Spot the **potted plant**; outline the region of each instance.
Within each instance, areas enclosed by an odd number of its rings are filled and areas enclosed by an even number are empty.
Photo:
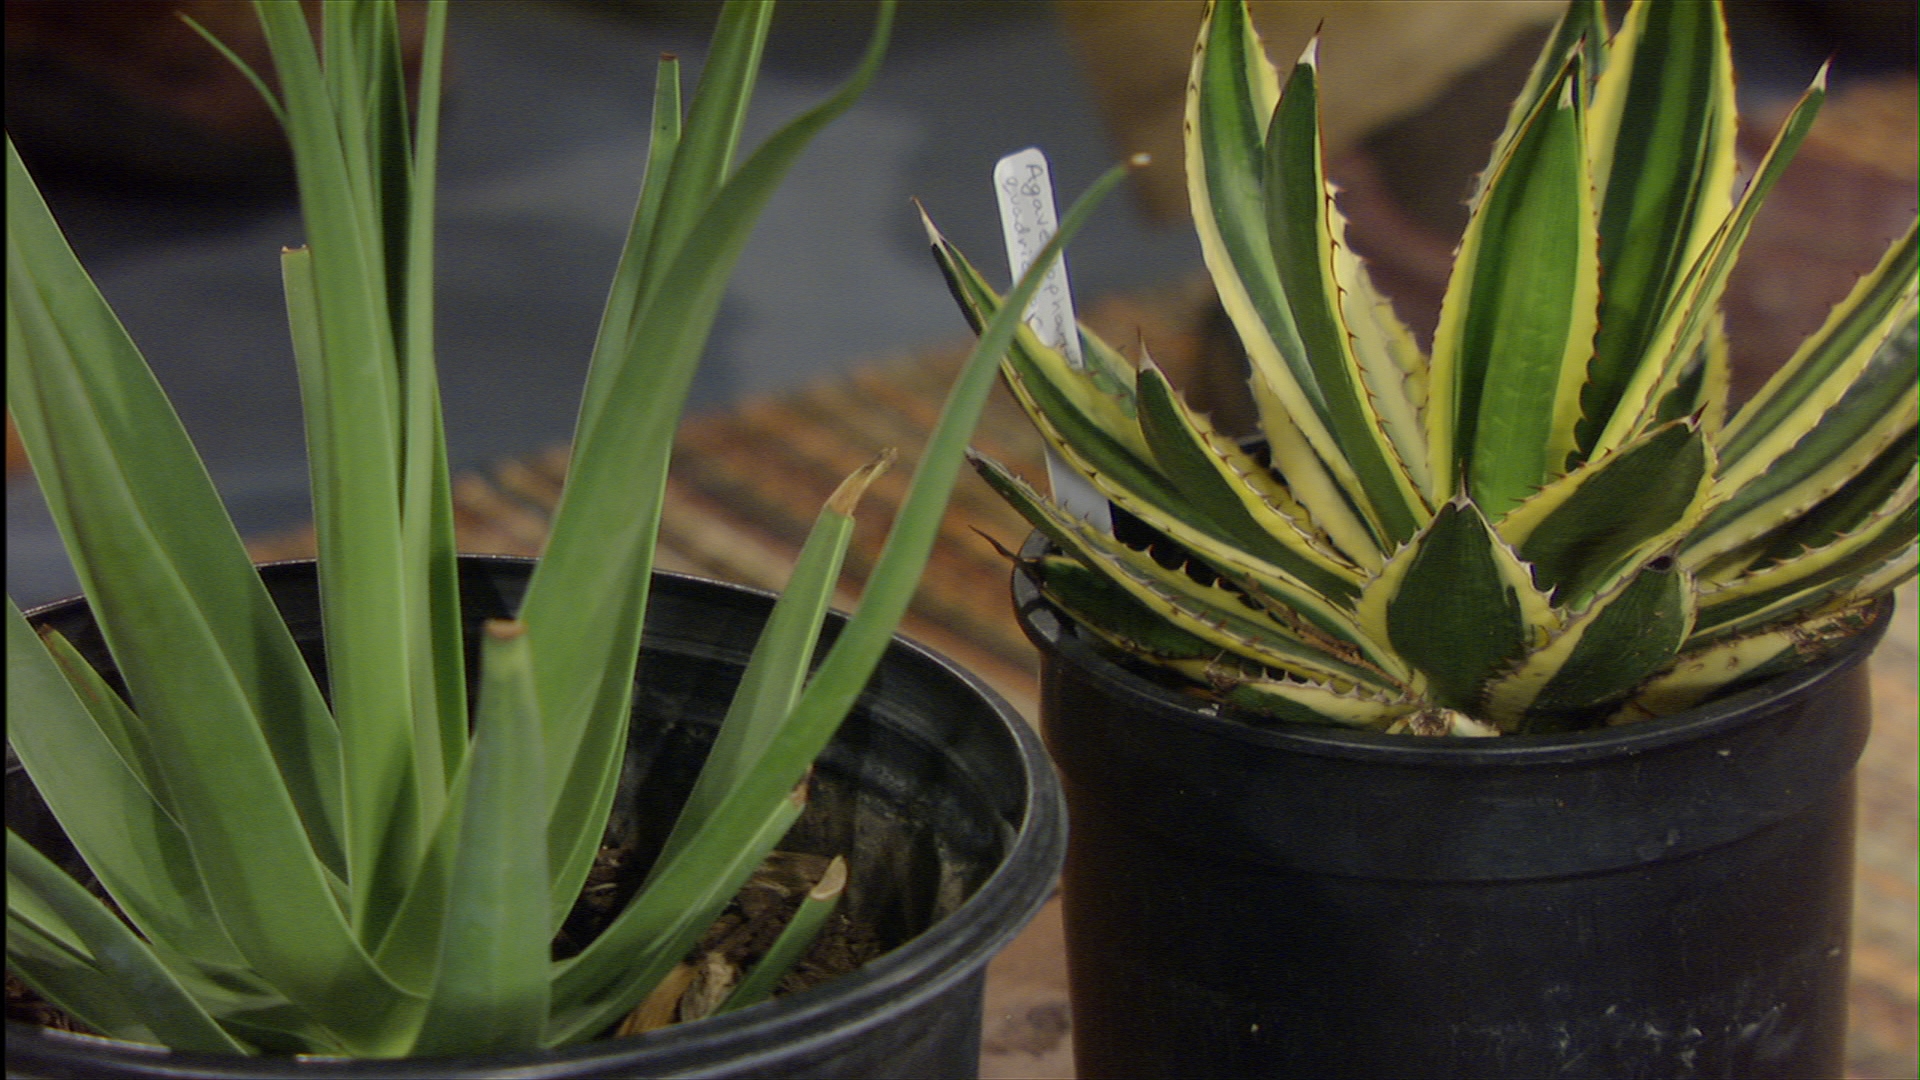
[[[1734,81],[1719,5],[1634,3],[1616,31],[1597,0],[1574,0],[1538,61],[1479,182],[1431,349],[1416,344],[1350,251],[1321,165],[1312,46],[1281,85],[1238,2],[1213,4],[1199,41],[1187,103],[1187,165],[1194,215],[1213,280],[1246,348],[1265,441],[1249,447],[1218,436],[1142,354],[1138,368],[1088,338],[1084,371],[1024,335],[1005,363],[1007,381],[1053,449],[1115,507],[1111,534],[984,458],[977,467],[1040,531],[1019,557],[1015,604],[1043,656],[1043,722],[1075,819],[1064,882],[1078,1067],[1088,1076],[1836,1076],[1844,1032],[1854,763],[1866,736],[1863,658],[1915,563],[1915,235],[1911,226],[1776,377],[1730,416],[1719,298],[1754,214],[1807,130],[1825,90],[1817,78],[1743,188],[1736,185]],[[976,324],[1005,308],[957,251],[935,250]]]
[[[867,55],[841,90],[732,164],[772,4],[725,4],[697,92],[683,118],[675,60],[662,59],[647,175],[595,348],[563,504],[539,562],[456,556],[431,337],[435,145],[447,3],[430,3],[418,106],[410,110],[390,1],[322,4],[320,47],[295,0],[259,2],[278,87],[248,72],[287,127],[299,176],[308,242],[282,259],[302,383],[320,558],[255,570],[153,376],[71,253],[12,147],[8,146],[8,402],[84,586],[86,599],[8,615],[8,970],[100,1037],[9,1026],[8,1075],[895,1075],[967,1072],[975,1067],[982,965],[1045,900],[1063,838],[1053,779],[1016,715],[975,680],[893,635],[931,545],[967,439],[1017,317],[998,319],[959,378],[856,613],[830,620],[826,609],[861,491],[886,461],[860,469],[827,503],[781,598],[650,572],[672,432],[729,273],[758,211],[808,138],[851,103],[876,72],[893,11],[882,4]],[[828,870],[735,987],[709,983],[708,1019],[630,1038],[595,1038],[689,1003],[672,982],[678,965],[782,837],[798,849],[845,856],[851,870]],[[757,1006],[842,890],[897,950],[830,984]],[[1083,199],[1041,265],[1121,176],[1116,169]]]

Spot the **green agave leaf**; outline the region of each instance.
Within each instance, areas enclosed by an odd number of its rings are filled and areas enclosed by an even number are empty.
[[[1497,531],[1534,569],[1534,584],[1553,595],[1561,606],[1581,606],[1618,566],[1638,553],[1665,547],[1683,534],[1702,514],[1711,477],[1711,453],[1703,433],[1690,421],[1676,421],[1645,435],[1633,444],[1585,463],[1521,503],[1496,524]]]
[[[1726,500],[1710,511],[1690,537],[1682,554],[1690,566],[1699,566],[1741,548],[1820,505],[1881,458],[1883,451],[1907,437],[1920,414],[1916,401],[1915,331],[1911,322],[1901,331],[1887,339],[1834,403],[1818,416],[1787,450],[1774,458],[1768,470],[1737,487],[1727,487],[1724,476],[1716,482],[1715,495]]]
[[[1085,371],[1076,370],[1064,354],[1041,343],[1025,325],[1017,329],[1007,366],[1010,387],[1017,372],[1024,383],[1041,383],[1090,427],[1144,461],[1151,458],[1135,424],[1134,375],[1124,358],[1082,326],[1080,333],[1087,357],[1099,359]],[[1002,300],[973,265],[940,232],[922,207],[920,215],[935,257],[954,296],[978,334],[1001,308]],[[1022,384],[1016,396],[1030,413],[1038,411],[1037,403]]]
[[[636,330],[647,309],[661,298],[669,270],[704,222],[720,192],[729,181],[774,11],[773,0],[731,0],[721,7],[689,115],[675,139],[654,218],[643,248],[635,253],[642,261],[639,290],[632,303]],[[892,12],[881,12],[880,37],[885,38]],[[632,357],[632,334],[625,342]]]
[[[1570,0],[1530,71],[1528,82],[1510,107],[1506,123],[1494,146],[1490,161],[1496,163],[1504,159],[1531,116],[1554,85],[1559,75],[1572,61],[1576,50],[1584,52],[1588,79],[1596,80],[1607,68],[1614,38],[1609,29],[1603,0]],[[1490,168],[1476,177],[1475,189],[1467,204],[1476,208],[1483,198],[1492,173]],[[1592,129],[1595,134],[1606,131],[1605,126]],[[1604,155],[1589,153],[1597,160],[1604,160]]]
[[[607,400],[632,404],[620,423],[585,423],[577,432],[567,488],[555,515],[548,547],[533,576],[519,616],[529,625],[543,717],[549,732],[546,756],[552,827],[549,843],[555,903],[570,903],[592,862],[615,786],[625,726],[673,433],[730,273],[761,209],[812,136],[851,105],[876,74],[890,31],[894,6],[882,4],[867,50],[854,74],[830,97],[775,133],[727,180],[668,259],[657,236],[647,258],[663,268],[656,287],[651,269],[645,274],[653,299],[640,302],[627,345],[627,360],[607,383]],[[688,128],[674,159],[675,176],[697,155],[688,143],[703,114],[699,99],[732,63],[716,40]],[[725,38],[730,48],[757,49],[750,34]],[[662,203],[660,232],[671,209]]]
[[[207,482],[181,435],[179,456],[152,452],[117,458],[113,445],[165,445],[178,426],[143,366],[120,366],[106,376],[111,413],[90,400],[74,354],[59,356],[65,342],[15,243],[9,244],[9,341],[36,345],[9,367],[9,398],[27,444],[60,459],[60,468],[43,470],[57,520],[65,520],[80,565],[112,565],[112,574],[82,570],[82,581],[152,739],[172,811],[188,837],[215,911],[237,949],[277,987],[333,1024],[377,1034],[397,992],[372,966],[354,939],[329,882],[340,880],[323,858],[337,851],[330,815],[338,810],[315,780],[339,773],[324,716],[307,670],[225,520]],[[99,298],[89,290],[60,293],[60,302]],[[94,341],[85,355],[114,357],[111,347]],[[133,486],[129,477],[179,482]],[[21,236],[23,215],[15,217],[10,240]],[[65,323],[68,331],[87,324],[84,314]],[[130,421],[136,432],[114,435]],[[72,511],[84,503],[86,522]]]
[[[61,633],[49,627],[36,629],[37,639],[65,679],[70,692],[84,707],[99,736],[103,736],[130,776],[159,811],[171,818],[163,785],[164,769],[155,758],[153,746],[141,721],[115,690]],[[63,705],[53,708],[44,697],[36,707],[68,716],[52,729],[63,732],[72,718]],[[35,693],[51,693],[37,688]],[[9,610],[15,610],[9,597]],[[27,638],[21,636],[22,649]]]
[[[1863,525],[1872,515],[1885,512],[1901,487],[1911,484],[1915,469],[1916,449],[1920,449],[1920,430],[1911,429],[1881,452],[1874,461],[1839,490],[1802,515],[1767,534],[1748,546],[1754,550],[1732,553],[1739,561],[1730,573],[1709,577],[1714,584],[1725,584],[1749,568],[1793,560],[1806,551],[1824,546]]]
[[[342,395],[325,362],[324,323],[312,252],[305,248],[282,250],[282,273],[307,425],[309,465],[315,499],[323,625],[330,640],[336,620],[349,621],[389,647],[377,670],[386,675],[377,692],[349,692],[347,700],[361,703],[342,713],[341,755],[345,773],[346,821],[359,823],[348,839],[348,864],[339,876],[360,886],[349,894],[348,913],[365,940],[374,940],[398,899],[387,890],[411,876],[413,851],[423,799],[419,779],[438,780],[440,762],[436,753],[424,773],[414,737],[413,689],[416,670],[405,663],[405,648],[418,644],[413,627],[397,619],[393,597],[412,598],[412,593],[396,576],[402,569],[397,520],[388,534],[356,517],[343,475],[373,467],[369,461],[352,462],[354,443],[341,441],[341,431],[328,425]],[[329,647],[329,685],[338,703],[342,686],[365,685],[372,676],[354,660],[356,645],[338,659]],[[383,582],[391,588],[379,596],[378,610],[368,610],[375,594],[360,590],[367,579]],[[346,595],[328,589],[331,577],[343,574],[359,584]],[[371,579],[346,566],[368,569]],[[425,748],[438,751],[438,739]]]
[[[1579,387],[1593,347],[1599,276],[1594,206],[1584,146],[1583,97],[1575,90],[1581,69],[1577,53],[1524,125],[1504,159],[1496,163],[1457,254],[1435,337],[1427,418],[1431,461],[1456,465],[1459,484],[1487,514],[1501,515],[1563,472],[1579,413]],[[1442,480],[1438,493],[1451,497],[1454,481]]]
[[[853,513],[867,486],[890,466],[894,455],[891,451],[848,477],[836,490],[818,516],[752,654],[701,771],[658,858],[663,862],[670,859],[731,794],[776,734],[799,698],[853,533]]]
[[[1879,354],[1888,341],[1903,335],[1909,340],[1903,351],[1909,368],[1913,363],[1912,330],[1916,301],[1916,271],[1920,269],[1920,243],[1913,223],[1903,237],[1890,246],[1874,270],[1859,280],[1846,298],[1833,308],[1819,332],[1804,341],[1795,354],[1730,421],[1719,442],[1723,465],[1718,486],[1722,492],[1735,491],[1773,468],[1867,371],[1884,363]]]
[[[1338,473],[1352,472],[1348,493],[1386,545],[1396,545],[1410,539],[1431,513],[1398,455],[1371,398],[1351,342],[1340,299],[1332,221],[1332,193],[1324,174],[1318,118],[1316,37],[1294,67],[1266,130],[1263,167],[1265,222],[1278,282],[1299,339],[1300,357],[1288,357],[1287,374],[1300,383],[1345,460],[1324,454]]]
[[[361,71],[349,39],[370,9],[327,4],[323,21],[325,68],[301,7],[282,3],[255,4],[279,80],[311,252],[308,275],[287,274],[290,316],[305,304],[327,315],[314,321],[310,348],[297,348],[313,494],[330,696],[341,733],[347,873],[354,897],[349,915],[358,931],[376,933],[397,899],[383,889],[407,877],[418,847],[421,809],[416,749],[438,755],[439,734],[422,747],[415,745],[413,709],[417,666],[432,660],[413,651],[420,641],[409,621],[418,609],[393,599],[409,597],[402,537],[402,449],[404,417],[378,162],[367,123],[369,72]]]
[[[533,681],[532,662],[523,625],[511,620],[490,620],[482,640],[481,684],[469,767],[463,772],[464,790],[453,793],[464,800],[449,878],[437,969],[411,1053],[418,1055],[530,1049],[539,1045],[548,1012],[551,929],[547,886],[546,822],[526,809],[542,802],[544,738]]]
[[[1584,713],[1625,694],[1674,658],[1693,625],[1692,580],[1670,557],[1660,557],[1638,569],[1584,610],[1571,616],[1560,632],[1487,688],[1487,712],[1503,730],[1530,732],[1566,730],[1576,726]]]
[[[141,736],[124,734],[139,721],[62,638],[45,644],[9,600],[7,615],[7,672],[8,740],[74,846],[127,917],[148,938],[198,960],[235,964],[240,957],[211,911],[184,832],[153,797],[127,751]],[[124,733],[118,741],[107,733],[116,727]]]
[[[99,972],[110,980],[116,992],[108,1001],[116,999],[146,1027],[158,1041],[175,1050],[247,1054],[248,1048],[228,1035],[183,988],[140,938],[113,912],[10,828],[7,833],[7,865],[10,937],[14,927],[13,893],[17,890],[32,896],[43,907],[52,910],[73,934]]]
[[[39,996],[94,1031],[124,1040],[158,1046],[159,1040],[136,1011],[127,1004],[115,978],[99,970],[69,929],[59,938],[42,930],[43,923],[22,916],[17,909],[26,890],[9,882],[7,932],[9,976],[17,977]]]
[[[1630,701],[1608,719],[1612,725],[1674,714],[1714,697],[1801,667],[1825,654],[1830,648],[1862,631],[1869,621],[1868,608],[1862,604],[1814,613],[1792,625],[1775,627],[1759,633],[1726,639],[1684,652],[1669,668],[1641,684]]]
[[[1090,527],[1054,505],[996,463],[975,454],[973,460],[984,479],[1066,553],[1095,568],[1141,603],[1185,632],[1256,663],[1321,681],[1382,687],[1393,685],[1386,676],[1335,656],[1303,638],[1304,625],[1284,626],[1228,588],[1201,584],[1182,570],[1163,567],[1148,553],[1135,550]],[[1305,590],[1298,616],[1320,632],[1314,636],[1339,642],[1341,630],[1358,633],[1346,616]],[[1356,645],[1350,659],[1363,662]]]
[[[599,324],[581,403],[581,427],[597,422],[605,408],[613,379],[628,355],[628,345],[644,288],[643,275],[682,131],[682,105],[680,69],[677,57],[662,53],[656,73],[647,161],[640,194]]]
[[[684,954],[800,810],[792,794],[870,679],[914,593],[934,541],[971,433],[1022,315],[1060,251],[1091,215],[1093,207],[1126,177],[1125,167],[1111,169],[1077,200],[984,331],[951,390],[857,608],[807,684],[786,723],[740,781],[735,794],[655,876],[653,881],[592,944],[564,965],[555,980],[547,1042],[556,1045],[590,1035],[635,1005]]]
[[[753,1005],[769,997],[780,981],[806,953],[836,908],[844,892],[848,876],[846,858],[836,855],[829,864],[821,879],[803,898],[800,906],[765,953],[715,1011],[722,1013]]]
[[[1583,420],[1577,431],[1579,453],[1589,453],[1649,349],[1689,267],[1704,250],[1731,207],[1737,132],[1733,71],[1720,5],[1699,3],[1643,3],[1631,8],[1597,83],[1588,135],[1595,185],[1602,198],[1599,218],[1600,308],[1593,355],[1581,393]]]
[[[1816,606],[1854,581],[1900,556],[1913,544],[1920,518],[1916,516],[1914,475],[1910,469],[1907,481],[1883,509],[1854,530],[1825,545],[1743,575],[1727,585],[1702,593],[1699,635],[1720,636],[1727,631],[1775,620],[1796,609]]]
[[[1184,496],[1184,503],[1217,524],[1215,531],[1251,554],[1281,568],[1316,591],[1337,598],[1356,596],[1360,574],[1320,543],[1304,513],[1287,514],[1268,493],[1286,499],[1285,489],[1271,480],[1265,468],[1211,428],[1210,423],[1187,408],[1155,365],[1145,360],[1137,384],[1140,429],[1170,485]]]
[[[228,721],[259,730],[255,717],[276,716],[263,735],[316,852],[337,873],[346,869],[340,838],[338,735],[326,703],[251,564],[209,478],[151,372],[73,255],[10,143],[8,147],[8,404],[86,593],[144,718],[157,725],[187,716],[206,726],[228,702]],[[186,640],[146,616],[164,594],[193,609],[204,651],[233,681],[231,698],[199,698],[198,683],[209,674],[193,664],[141,664],[138,655],[171,655]],[[154,683],[179,684],[178,697]]]
[[[1124,652],[1135,656],[1171,659],[1217,658],[1221,648],[1165,619],[1109,577],[1074,558],[1057,554],[1019,563],[1021,570],[1033,577],[1045,598],[1085,627]]]
[[[1594,446],[1593,453],[1604,452],[1629,440],[1636,433],[1650,426],[1659,406],[1683,376],[1701,338],[1719,317],[1719,307],[1728,277],[1760,206],[1804,139],[1826,95],[1824,66],[1783,124],[1730,213],[1715,229],[1712,238],[1688,267],[1646,351],[1646,359],[1638,365]]]
[[[1420,535],[1393,555],[1382,572],[1364,587],[1357,610],[1360,625],[1375,637],[1390,641],[1396,654],[1427,676],[1430,701],[1469,714],[1477,708],[1485,681],[1560,626],[1545,594],[1532,585],[1530,569],[1492,530],[1477,507],[1461,497],[1443,508]]]
[[[1327,413],[1289,306],[1268,232],[1264,181],[1265,129],[1280,99],[1277,79],[1241,2],[1210,6],[1190,78],[1185,122],[1189,196],[1203,254],[1217,291],[1248,352],[1256,404],[1278,459],[1294,434],[1310,448],[1286,473],[1288,485],[1352,560],[1366,568],[1378,563],[1379,542],[1347,503],[1349,496],[1364,505],[1363,490],[1344,452],[1320,418]]]
[[[434,342],[434,241],[440,108],[448,3],[436,0],[427,6],[413,141],[386,153],[390,187],[404,180],[404,195],[387,198],[390,238],[403,235],[394,207],[405,205],[404,243],[388,242],[402,359],[401,388],[404,411],[402,470],[402,545],[405,564],[411,653],[428,659],[413,666],[415,767],[421,778],[422,822],[436,818],[442,797],[465,752],[468,734],[464,633],[460,612],[458,555]],[[391,135],[404,141],[408,119],[405,78],[395,10],[382,9],[388,75],[381,81]]]
[[[1330,202],[1329,211],[1333,241],[1335,283],[1366,395],[1374,408],[1394,454],[1427,505],[1434,500],[1433,470],[1427,456],[1426,431],[1421,406],[1428,392],[1427,359],[1407,327],[1373,285],[1363,262],[1346,243],[1346,220]]]

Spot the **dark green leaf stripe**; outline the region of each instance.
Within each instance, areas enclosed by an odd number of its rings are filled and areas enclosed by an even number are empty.
[[[1561,667],[1537,696],[1522,730],[1529,731],[1560,730],[1579,713],[1620,697],[1671,660],[1688,634],[1693,617],[1685,598],[1691,583],[1671,558],[1662,558],[1636,573],[1623,587],[1604,599],[1589,619],[1580,624],[1581,638]]]
[[[1821,330],[1803,344],[1789,364],[1757,394],[1755,400],[1735,417],[1719,452],[1728,469],[1738,464],[1763,443],[1774,440],[1812,396],[1831,386],[1835,369],[1873,344],[1873,338],[1887,331],[1887,321],[1905,305],[1910,311],[1916,271],[1920,271],[1920,240],[1912,223],[1904,236],[1891,245],[1874,272],[1860,282],[1854,293],[1837,306]],[[1913,355],[1913,325],[1910,319],[1905,327],[1894,329],[1885,348],[1903,351],[1911,368]]]
[[[1880,520],[1861,527],[1872,532],[1838,559],[1815,559],[1818,549],[1799,560],[1790,560],[1774,565],[1764,579],[1755,579],[1753,585],[1778,578],[1778,584],[1719,602],[1712,593],[1702,597],[1701,625],[1705,629],[1740,621],[1785,599],[1819,587],[1841,584],[1860,577],[1892,559],[1914,542],[1920,519],[1914,503],[1910,502]],[[1808,570],[1803,574],[1794,573],[1795,567],[1806,562]]]
[[[1409,540],[1420,526],[1410,480],[1392,458],[1383,429],[1356,378],[1357,371],[1332,278],[1329,197],[1321,160],[1315,65],[1310,56],[1295,65],[1270,124],[1264,146],[1264,203],[1272,260],[1300,339],[1304,364],[1295,364],[1296,374],[1312,380],[1311,398],[1317,403],[1321,419],[1345,454],[1362,489],[1363,514],[1383,533],[1387,549]]]
[[[1357,591],[1353,585],[1318,566],[1267,532],[1266,528],[1248,512],[1235,488],[1244,482],[1223,473],[1221,461],[1185,417],[1162,373],[1150,366],[1140,372],[1137,384],[1140,426],[1170,485],[1183,498],[1164,507],[1169,511],[1185,505],[1215,524],[1207,531],[1284,570],[1322,595],[1350,597]],[[1194,514],[1186,514],[1188,522],[1202,528]]]
[[[1232,267],[1232,272],[1262,326],[1241,326],[1243,336],[1259,335],[1272,342],[1300,390],[1318,416],[1327,412],[1288,305],[1268,241],[1263,179],[1263,130],[1269,118],[1256,113],[1251,77],[1252,30],[1240,3],[1220,3],[1213,6],[1199,72],[1198,116],[1194,131],[1203,157],[1202,170],[1215,231]]]
[[[1578,489],[1540,523],[1518,547],[1520,557],[1535,567],[1535,584],[1564,606],[1599,586],[1604,576],[1638,546],[1679,524],[1701,494],[1700,487],[1708,464],[1704,435],[1691,423],[1680,421],[1660,429],[1616,455],[1599,462],[1583,477],[1569,476],[1567,483],[1579,482]]]
[[[1106,574],[1090,569],[1075,559],[1050,554],[1023,566],[1023,571],[1034,576],[1048,600],[1105,637],[1123,643],[1128,652],[1164,658],[1204,658],[1220,655],[1219,647],[1174,625],[1113,582]]]
[[[1824,67],[1783,124],[1728,217],[1690,267],[1663,319],[1650,357],[1641,364],[1593,448],[1597,453],[1625,442],[1655,414],[1667,390],[1680,379],[1701,335],[1718,313],[1727,278],[1748,235],[1755,215],[1802,143],[1826,97]]]
[[[1589,355],[1597,292],[1590,196],[1579,102],[1568,85],[1577,75],[1577,55],[1514,141],[1507,159],[1493,166],[1494,175],[1463,240],[1436,333],[1434,379],[1442,381],[1428,418],[1446,436],[1435,440],[1436,450],[1454,459],[1467,490],[1484,512],[1498,517],[1561,471],[1577,417],[1577,358]],[[1446,409],[1450,397],[1452,426],[1432,409]]]
[[[1843,395],[1796,444],[1778,457],[1766,471],[1748,481],[1706,517],[1692,535],[1690,547],[1713,540],[1716,533],[1732,528],[1749,515],[1772,506],[1792,506],[1803,497],[1810,506],[1828,493],[1807,489],[1810,483],[1836,468],[1846,474],[1833,478],[1831,491],[1876,459],[1879,449],[1899,439],[1913,422],[1889,430],[1886,425],[1904,411],[1910,413],[1916,384],[1915,337],[1911,327],[1891,337]],[[1856,468],[1847,469],[1847,462],[1858,459]]]
[[[1447,707],[1469,712],[1478,704],[1481,685],[1496,669],[1520,656],[1528,641],[1520,603],[1496,563],[1494,545],[1500,542],[1473,505],[1457,501],[1444,506],[1413,544],[1411,563],[1386,607],[1388,636],[1397,653],[1429,677],[1432,699]]]
[[[1730,190],[1710,191],[1710,185],[1730,185],[1733,128],[1731,82],[1724,27],[1718,5],[1702,3],[1645,4],[1643,32],[1636,35],[1626,91],[1612,140],[1612,154],[1600,216],[1601,304],[1595,352],[1582,393],[1583,419],[1577,434],[1580,454],[1589,453],[1658,331],[1660,321],[1698,245],[1720,222],[1703,218],[1717,206],[1722,214],[1731,197]]]

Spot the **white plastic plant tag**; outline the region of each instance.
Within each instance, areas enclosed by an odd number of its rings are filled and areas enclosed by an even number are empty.
[[[994,169],[994,186],[997,194],[1009,264],[1014,279],[1022,276],[1059,225],[1047,160],[1038,148],[1030,148],[1001,158]],[[1042,343],[1063,353],[1077,371],[1085,367],[1073,306],[1064,254],[1046,274],[1026,313],[1026,322]],[[1112,533],[1110,505],[1087,480],[1064,463],[1049,446],[1045,457],[1053,496],[1062,507],[1105,532]]]

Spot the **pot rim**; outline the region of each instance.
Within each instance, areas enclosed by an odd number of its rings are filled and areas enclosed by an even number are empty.
[[[723,1015],[639,1035],[593,1040],[553,1049],[494,1054],[375,1059],[322,1056],[244,1056],[175,1052],[149,1045],[7,1021],[9,1073],[18,1049],[43,1060],[102,1061],[144,1070],[138,1075],[223,1078],[264,1077],[431,1077],[487,1074],[523,1077],[605,1075],[601,1070],[640,1067],[666,1075],[757,1075],[756,1063],[804,1055],[813,1047],[883,1025],[976,974],[1027,925],[1051,895],[1066,845],[1065,801],[1056,772],[1036,732],[995,689],[944,655],[898,632],[887,653],[907,653],[907,662],[930,666],[979,698],[1012,738],[1023,767],[1024,815],[1011,830],[1002,860],[958,907],[901,945],[853,971],[813,987]],[[677,571],[654,570],[654,576],[775,599],[777,592]],[[538,560],[515,555],[461,554],[461,562],[532,566]],[[31,618],[85,598],[76,596],[36,606],[25,614]],[[257,570],[315,563],[311,558],[256,563]],[[1031,872],[1035,865],[1050,867],[1045,875]]]
[[[1806,696],[1864,660],[1878,644],[1890,623],[1894,600],[1889,593],[1872,602],[1869,625],[1825,657],[1754,686],[1671,715],[1622,725],[1569,733],[1503,735],[1496,738],[1391,734],[1298,724],[1282,724],[1222,702],[1202,707],[1114,662],[1079,634],[1071,617],[1045,599],[1028,576],[1016,565],[1012,574],[1012,599],[1017,621],[1037,648],[1099,675],[1118,694],[1161,719],[1224,741],[1255,744],[1273,750],[1389,765],[1472,769],[1561,766],[1647,752],[1728,732]],[[1022,557],[1032,557],[1047,547],[1045,536],[1035,531],[1021,549]]]

